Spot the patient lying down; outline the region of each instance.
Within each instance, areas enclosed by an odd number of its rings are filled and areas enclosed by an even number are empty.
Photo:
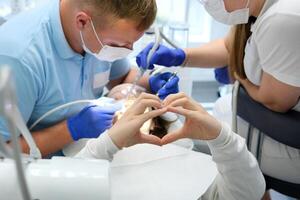
[[[137,98],[138,94],[144,90],[137,87],[133,96],[126,98],[130,86],[117,86],[108,96],[124,102],[123,109],[116,115],[119,119],[115,125],[97,138],[89,140],[84,147],[75,157],[80,158],[105,159],[110,161],[111,177],[112,199],[158,199],[157,192],[165,199],[196,199],[200,196],[202,200],[240,199],[247,200],[260,200],[265,190],[265,183],[257,162],[253,155],[247,150],[247,146],[243,138],[233,132],[227,124],[218,122],[211,116],[197,103],[184,94],[176,94],[166,99],[160,109],[161,101],[153,95],[142,94]],[[212,153],[212,157],[180,147],[170,143],[181,138],[188,138],[200,140],[206,140]],[[161,114],[168,110],[183,115],[186,119],[179,129],[171,130],[174,125],[181,122],[171,123],[170,118],[164,125],[157,122],[155,117],[165,120],[165,116]],[[177,101],[176,107],[167,107],[171,98],[174,103],[177,99],[186,101]],[[147,134],[154,134],[160,137],[165,133],[170,125],[169,134],[162,139]],[[154,111],[149,111],[152,106],[159,108]],[[132,102],[137,97],[136,103]],[[217,166],[214,165],[213,160]]]

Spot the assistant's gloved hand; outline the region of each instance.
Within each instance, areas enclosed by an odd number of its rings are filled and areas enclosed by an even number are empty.
[[[150,60],[149,65],[148,67],[147,64],[147,58],[150,51],[154,44],[155,43],[150,43],[145,49],[140,52],[136,58],[136,62],[138,66],[144,69],[149,68],[147,69],[152,69],[154,68],[154,64],[156,64],[168,67],[182,65],[186,58],[186,56],[185,52],[181,49],[179,49],[169,48],[163,45],[160,45]]]
[[[119,105],[110,104],[110,105],[106,107],[102,106],[92,105],[86,107],[78,114],[72,117],[67,120],[67,125],[72,137],[74,141],[76,141],[83,138],[96,138],[107,129],[109,129],[112,125],[113,119],[116,111],[120,109]]]
[[[179,92],[179,88],[178,84],[179,80],[179,77],[177,76],[171,77],[173,76],[173,74],[169,72],[165,72],[167,73],[157,74],[155,75],[150,77],[149,81],[150,89],[151,87],[151,92],[154,94],[158,93],[158,95],[160,98],[161,99],[165,99],[168,95],[177,93]],[[172,77],[172,79],[168,82],[167,81]]]

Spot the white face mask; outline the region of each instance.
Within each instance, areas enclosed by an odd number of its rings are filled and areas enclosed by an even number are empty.
[[[120,59],[126,58],[132,51],[132,50],[126,48],[120,47],[116,47],[105,45],[103,45],[97,34],[94,26],[92,20],[91,22],[92,28],[95,35],[98,41],[102,48],[101,49],[98,53],[93,53],[85,44],[82,34],[81,30],[80,32],[80,36],[82,41],[82,46],[85,51],[86,52],[90,54],[95,56],[98,59],[102,61],[113,62]]]
[[[249,19],[249,4],[250,0],[248,0],[247,4],[245,8],[236,10],[232,12],[228,12],[225,7],[224,0],[200,0],[200,1],[204,6],[207,12],[216,20],[222,23],[229,25],[245,24],[248,23]]]

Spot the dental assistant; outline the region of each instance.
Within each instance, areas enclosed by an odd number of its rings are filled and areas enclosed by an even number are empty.
[[[122,82],[132,82],[138,70],[131,69],[129,63],[125,58],[131,52],[134,42],[138,40],[154,21],[157,11],[155,0],[102,1],[88,0],[48,0],[36,8],[25,12],[11,19],[0,27],[0,66],[9,65],[14,75],[19,108],[24,119],[29,127],[39,118],[48,111],[61,105],[75,100],[88,99],[96,99],[101,97],[104,87],[110,88]],[[32,132],[33,137],[44,157],[61,150],[66,145],[83,138],[96,138],[107,129],[111,127],[115,112],[118,108],[113,106],[108,108],[94,105],[80,105],[53,114],[40,123]],[[158,75],[151,78],[145,78],[139,83],[154,93],[158,92],[171,75],[167,73]],[[178,77],[171,82],[159,93],[161,98],[178,91]],[[4,120],[0,120],[0,132],[6,139],[8,143],[10,138]],[[28,153],[29,149],[22,136],[20,140],[23,152]]]
[[[278,112],[286,112],[292,109],[300,112],[300,103],[299,99],[300,95],[300,42],[299,38],[300,32],[300,4],[298,0],[242,0],[238,1],[226,0],[207,0],[202,2],[207,11],[213,18],[222,23],[230,25],[234,25],[228,35],[224,38],[209,43],[201,47],[196,48],[178,49],[171,49],[161,45],[152,58],[151,64],[157,64],[167,66],[178,66],[180,65],[194,67],[216,67],[229,66],[231,77],[239,80],[253,99],[261,103],[271,110]],[[300,183],[300,151],[277,142],[269,137],[265,137],[262,149],[261,168],[264,173],[273,177],[295,183]],[[147,48],[142,51],[137,58],[137,62],[140,67],[145,67],[145,56],[149,51],[150,44]],[[227,108],[231,108],[230,101],[225,105],[220,105],[220,107]]]

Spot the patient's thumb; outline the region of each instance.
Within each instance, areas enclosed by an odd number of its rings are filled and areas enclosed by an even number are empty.
[[[179,131],[171,133],[168,134],[163,137],[161,141],[163,145],[171,143],[177,141],[178,139],[182,139],[183,138],[183,134],[182,136],[180,129]]]

